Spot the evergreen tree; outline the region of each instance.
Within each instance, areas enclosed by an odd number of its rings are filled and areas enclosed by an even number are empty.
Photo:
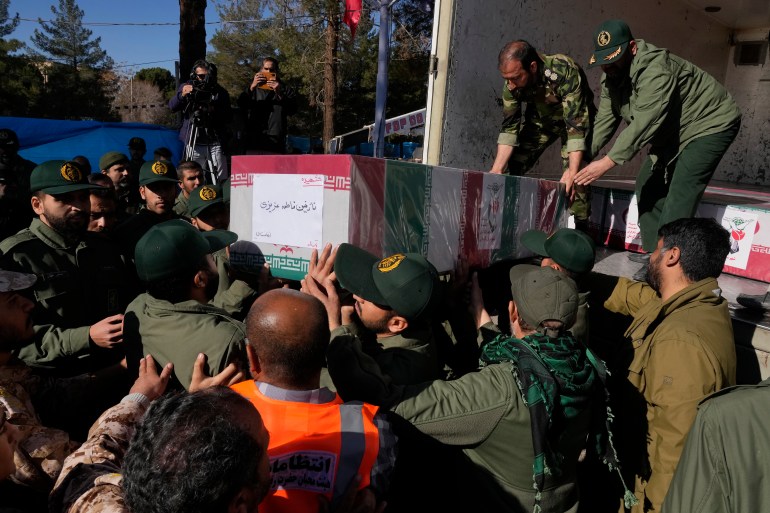
[[[216,6],[223,24],[211,40],[214,51],[210,57],[219,67],[219,81],[235,99],[243,92],[261,66],[263,57],[272,56],[280,61],[281,79],[298,90],[298,113],[289,119],[291,134],[320,138],[323,131],[325,30],[329,19],[326,8],[327,0],[243,0],[239,2],[222,2]],[[376,78],[376,34],[372,30],[372,20],[364,14],[361,20],[355,40],[350,41],[350,32],[343,26],[338,44],[338,71],[335,126],[338,133],[354,129],[373,119],[374,89]],[[340,1],[340,9],[331,15],[341,17],[342,5]]]
[[[39,116],[61,119],[82,119],[113,120],[117,118],[111,110],[110,98],[114,95],[118,81],[111,71],[113,60],[100,48],[101,38],[91,39],[93,33],[82,25],[84,13],[73,0],[59,0],[59,7],[51,6],[53,20],[48,22],[38,19],[43,31],[35,30],[30,40],[39,51],[32,50],[31,57],[35,65],[45,77],[43,89],[36,106]]]
[[[432,10],[433,0],[401,0],[395,4],[392,18],[395,25],[392,36],[392,53],[389,72],[388,107],[387,117],[400,115],[426,107],[427,99],[427,89],[433,16]]]
[[[59,0],[59,7],[50,6],[54,18],[51,22],[46,23],[39,19],[42,31],[35,29],[31,40],[44,56],[78,70],[82,66],[94,69],[108,69],[112,67],[112,60],[100,46],[101,37],[91,40],[92,32],[83,26],[83,19],[84,13],[77,5],[74,0]]]
[[[219,81],[235,99],[244,91],[266,55],[279,59],[282,79],[297,89],[300,97],[298,113],[289,119],[291,135],[321,137],[323,126],[325,46],[325,32],[329,18],[327,0],[241,0],[237,2],[220,2],[216,5],[222,24],[211,40],[214,49],[209,58],[219,67]],[[388,105],[388,116],[398,115],[425,107],[426,103],[433,0],[401,0],[396,3],[392,18],[395,26],[392,39]],[[340,30],[336,57],[338,74],[336,95],[335,132],[339,134],[355,130],[374,121],[378,41],[375,11],[371,11],[365,3],[355,39],[351,39],[349,30],[343,24]],[[330,15],[341,17],[343,3],[339,0],[339,10]]]
[[[9,116],[27,116],[34,115],[35,101],[42,87],[42,77],[38,71],[26,58],[15,54],[24,48],[24,44],[16,39],[5,39],[15,30],[19,23],[19,17],[18,13],[11,19],[8,12],[10,0],[0,0],[0,92],[0,115]]]
[[[171,95],[175,93],[175,79],[167,68],[153,67],[151,68],[144,68],[140,70],[134,75],[134,79],[151,83],[158,88],[166,99],[169,99]]]
[[[17,12],[14,18],[9,19],[8,8],[9,10],[10,0],[0,0],[0,38],[3,38],[11,34],[15,30],[19,23],[19,16]]]

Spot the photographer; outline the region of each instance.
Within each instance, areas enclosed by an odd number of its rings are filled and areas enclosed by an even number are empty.
[[[232,117],[229,93],[217,83],[216,65],[201,59],[195,62],[189,80],[180,86],[175,95],[169,102],[169,108],[174,112],[182,111],[183,121],[179,138],[184,144],[184,159],[197,161],[206,171],[207,181],[214,183],[223,183],[230,175],[222,144],[226,139],[226,128]]]
[[[286,152],[287,117],[296,112],[296,93],[294,89],[284,84],[279,77],[279,68],[278,61],[272,57],[264,58],[261,69],[255,74],[251,83],[241,95],[238,101],[239,107],[247,114],[246,131],[246,148],[248,153],[267,154],[282,154]]]

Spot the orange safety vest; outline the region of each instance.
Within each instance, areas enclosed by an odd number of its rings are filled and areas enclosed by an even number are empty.
[[[379,432],[373,420],[379,407],[359,401],[344,403],[338,394],[332,402],[321,404],[275,400],[261,393],[252,379],[232,386],[233,390],[251,401],[260,413],[270,437],[268,452],[272,477],[271,491],[259,506],[260,513],[302,513],[318,511],[317,494],[324,494],[333,506],[343,494],[357,473],[363,478],[358,488],[362,489],[370,485],[370,475],[379,451]]]

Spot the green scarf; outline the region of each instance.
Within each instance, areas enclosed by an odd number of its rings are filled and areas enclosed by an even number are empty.
[[[504,362],[514,362],[513,375],[524,401],[530,412],[533,445],[535,456],[533,464],[533,480],[536,493],[534,512],[540,512],[540,501],[546,474],[559,476],[564,457],[556,449],[566,426],[596,399],[600,397],[606,372],[604,365],[584,349],[569,332],[556,337],[551,337],[542,333],[534,333],[521,339],[500,335],[483,347],[480,359],[482,365]],[[595,435],[604,461],[610,468],[617,467],[617,457],[611,443],[605,445],[603,436]],[[608,432],[611,413],[607,405],[607,418],[603,424]],[[626,502],[636,500],[626,488]]]

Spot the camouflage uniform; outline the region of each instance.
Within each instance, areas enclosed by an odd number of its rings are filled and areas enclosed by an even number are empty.
[[[499,145],[515,146],[515,150],[508,163],[508,174],[520,176],[526,174],[535,164],[541,155],[557,138],[561,140],[562,171],[568,170],[568,152],[584,151],[584,160],[589,161],[591,127],[596,109],[593,102],[593,94],[583,71],[574,60],[564,55],[539,55],[543,62],[537,72],[537,84],[511,92],[504,83],[502,96],[504,118],[498,140]],[[572,209],[576,219],[586,220],[590,213],[589,188],[577,187]]]
[[[14,481],[46,493],[50,490],[52,484],[59,474],[64,460],[77,446],[66,432],[56,429],[43,426],[33,405],[32,398],[45,394],[55,382],[33,375],[30,368],[14,357],[8,364],[0,366],[0,402],[5,408],[12,422],[19,429],[19,443],[14,456],[17,472],[11,477]],[[63,380],[67,385],[58,389],[62,392],[69,394],[69,385],[81,390],[89,384],[89,378],[82,377]]]
[[[137,423],[141,420],[149,403],[146,397],[136,394],[131,394],[118,404],[105,412],[96,422],[90,430],[88,440],[65,460],[63,469],[50,497],[49,511],[60,513],[123,513],[128,511],[124,501],[121,485],[122,477],[120,473],[123,460]]]

